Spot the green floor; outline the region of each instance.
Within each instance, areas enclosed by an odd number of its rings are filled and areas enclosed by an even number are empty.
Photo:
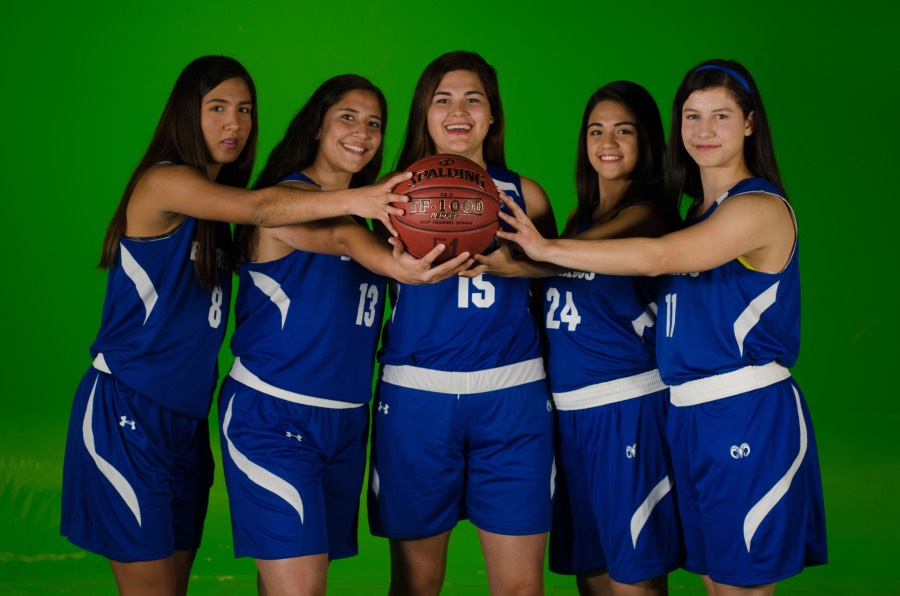
[[[90,595],[115,594],[115,587],[106,561],[93,555],[75,552],[64,554],[50,554],[28,557],[0,555],[0,592],[6,596],[41,594],[67,594]],[[255,568],[250,560],[235,560],[231,556],[229,539],[219,530],[211,528],[196,561],[189,594],[197,595],[255,594]],[[337,595],[386,594],[389,575],[386,542],[366,536],[361,545],[361,555],[353,559],[335,562],[331,567],[328,593]],[[452,540],[449,568],[443,594],[486,594],[488,586],[474,528],[467,523],[458,528]],[[824,567],[811,569],[779,586],[778,594],[900,594],[899,584],[883,579],[869,578],[864,591],[854,589],[849,572],[834,564]],[[670,591],[674,594],[705,594],[699,578],[685,572],[679,572],[670,577]],[[571,578],[555,575],[548,572],[545,579],[546,593],[551,594],[576,594]],[[61,550],[70,551],[61,543]]]
[[[900,594],[900,581],[891,570],[900,551],[900,528],[895,501],[900,488],[900,466],[891,457],[875,464],[844,449],[832,464],[823,464],[828,522],[830,565],[810,569],[780,584],[778,594],[869,595]],[[25,457],[4,454],[0,461],[0,595],[61,594],[98,595],[116,593],[107,561],[76,549],[58,535],[59,478],[61,461],[38,463]],[[255,594],[255,569],[251,560],[232,558],[227,501],[220,466],[211,500],[204,541],[195,564],[190,594]],[[389,577],[387,541],[369,535],[363,507],[360,537],[360,556],[335,562],[330,569],[329,594],[386,594]],[[486,594],[486,577],[474,527],[465,522],[456,529],[451,540],[449,568],[443,594]],[[669,579],[672,594],[705,594],[698,577],[680,571]],[[547,594],[575,594],[571,578],[546,573],[545,582]],[[26,454],[40,437],[22,435],[19,442],[5,444]]]

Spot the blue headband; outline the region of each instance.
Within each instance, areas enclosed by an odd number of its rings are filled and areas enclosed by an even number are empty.
[[[708,64],[697,68],[694,72],[698,72],[704,70],[715,70],[727,73],[737,80],[746,91],[752,96],[752,92],[750,87],[744,78],[738,73],[732,69],[714,64]]]

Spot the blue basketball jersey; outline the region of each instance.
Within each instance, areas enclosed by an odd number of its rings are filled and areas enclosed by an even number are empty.
[[[657,349],[660,374],[665,384],[674,385],[751,366],[760,366],[774,361],[787,368],[794,364],[799,352],[800,316],[799,242],[795,240],[794,250],[786,267],[779,273],[758,272],[738,259],[704,272],[663,276],[660,286]],[[751,178],[739,182],[714,203],[707,212],[689,223],[697,223],[709,217],[723,201],[743,193],[762,192],[785,198],[771,182],[760,178]]]
[[[366,403],[371,397],[374,359],[384,307],[385,278],[369,271],[348,257],[318,254],[295,250],[279,259],[260,263],[243,262],[240,267],[239,288],[235,306],[236,328],[231,340],[232,351],[244,367],[264,382],[282,389],[314,397],[354,403]],[[304,176],[294,175],[288,179],[313,182]]]
[[[217,380],[217,355],[225,334],[230,303],[231,273],[222,272],[218,286],[211,290],[201,287],[195,279],[194,264],[197,243],[193,240],[197,219],[188,217],[177,229],[162,237],[150,239],[121,238],[115,266],[109,269],[107,287],[100,329],[91,349],[93,358],[99,355],[116,378],[161,406],[189,417],[203,418],[207,416]],[[225,254],[219,249],[220,264]]]
[[[658,284],[655,278],[615,276],[572,271],[545,279],[543,289],[546,336],[547,340],[546,355],[549,382],[553,393],[570,391],[594,384],[639,374],[656,368],[655,351],[656,291]]]
[[[431,285],[413,286],[391,281],[395,298],[392,315],[385,327],[380,362],[391,365],[406,365],[443,371],[458,372],[485,370],[541,357],[540,340],[535,322],[529,309],[531,280],[523,278],[505,278],[484,274],[474,278],[453,277]],[[525,210],[519,174],[488,165],[487,170],[498,187]]]

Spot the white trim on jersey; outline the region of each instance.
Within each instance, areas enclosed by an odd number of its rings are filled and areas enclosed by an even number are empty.
[[[223,435],[227,443],[228,453],[238,469],[242,471],[253,483],[283,499],[298,513],[302,525],[304,521],[304,509],[302,499],[296,488],[288,482],[257,464],[253,463],[242,453],[237,449],[228,434],[228,430],[232,415],[232,406],[235,395],[234,393],[229,400],[223,422]]]
[[[452,372],[429,369],[406,365],[383,365],[381,381],[399,386],[424,391],[458,395],[466,395],[501,390],[545,379],[546,375],[542,357],[513,364],[475,372]]]
[[[792,387],[795,399],[799,421],[799,448],[798,453],[785,475],[768,491],[764,497],[751,508],[744,520],[743,530],[746,548],[749,553],[753,536],[764,519],[788,491],[793,479],[804,459],[808,448],[808,441],[807,426],[803,414],[800,397],[796,387]]]
[[[510,195],[510,193],[519,194],[519,190],[513,182],[502,181],[492,178],[498,190],[502,191],[508,195]]]
[[[104,357],[103,353],[98,353],[93,362],[92,365],[95,369],[108,374],[112,374]]]
[[[734,333],[739,349],[741,356],[743,356],[744,342],[745,337],[759,321],[763,313],[774,304],[776,300],[778,287],[780,282],[777,282],[751,301],[733,324]]]
[[[671,386],[670,393],[672,405],[681,407],[696,405],[736,395],[775,384],[790,377],[790,370],[775,361],[759,366],[748,366],[726,373],[711,376]]]
[[[240,361],[240,357],[236,357],[228,376],[251,388],[279,399],[310,406],[333,409],[347,409],[361,407],[366,404],[339,401],[300,394],[271,385],[260,379],[245,367]]]
[[[94,398],[99,376],[97,375],[87,405],[82,425],[82,434],[85,447],[101,473],[112,485],[116,492],[120,495],[135,517],[137,524],[141,528],[142,520],[140,506],[136,493],[128,481],[116,468],[97,453],[95,443],[92,423]]]
[[[646,328],[650,327],[654,327],[657,317],[657,303],[654,301],[648,304],[642,314],[631,322],[634,330],[637,336],[643,338],[643,335]]]
[[[262,291],[279,310],[281,314],[281,327],[283,330],[290,305],[290,299],[276,280],[262,273],[252,270],[248,272],[253,281],[254,285]]]
[[[131,281],[133,282],[146,311],[144,322],[145,324],[149,317],[158,299],[158,294],[149,276],[126,248],[124,244],[120,244],[120,253],[123,270]]]
[[[619,402],[651,394],[665,389],[666,385],[661,381],[658,370],[655,369],[644,373],[591,385],[572,391],[553,393],[554,402],[558,410],[564,411],[585,409]]]

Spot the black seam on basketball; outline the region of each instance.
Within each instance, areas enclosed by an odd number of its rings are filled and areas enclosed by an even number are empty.
[[[396,193],[403,194],[411,198],[420,198],[417,196],[412,196],[418,193],[448,191],[463,193],[469,192],[477,194],[495,202],[500,203],[499,196],[493,195],[489,192],[478,188],[473,188],[457,186],[429,186],[425,188],[413,188],[406,192]],[[459,197],[428,196],[427,198],[448,199],[455,199]]]

